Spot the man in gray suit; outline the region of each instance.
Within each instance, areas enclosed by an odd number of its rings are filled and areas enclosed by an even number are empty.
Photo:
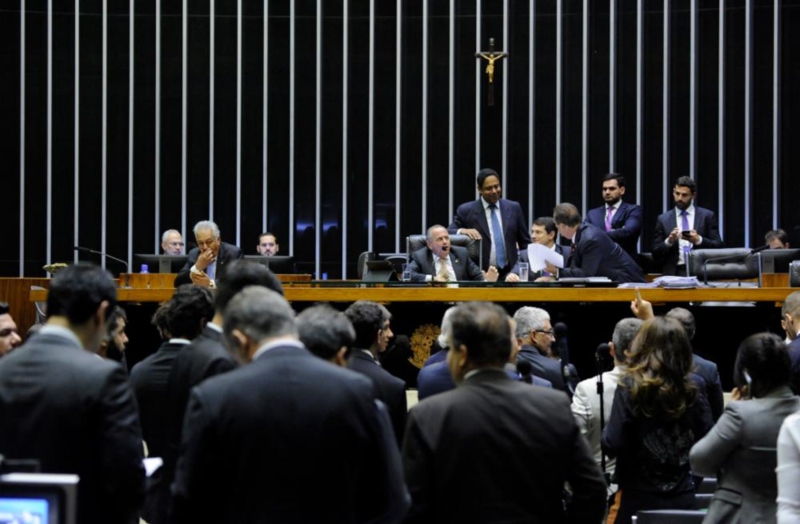
[[[426,236],[427,247],[418,250],[411,254],[411,261],[409,268],[412,282],[446,282],[470,280],[475,281],[496,281],[498,276],[497,269],[491,265],[485,273],[471,260],[466,249],[461,247],[451,245],[448,231],[443,225],[435,225],[428,228]]]

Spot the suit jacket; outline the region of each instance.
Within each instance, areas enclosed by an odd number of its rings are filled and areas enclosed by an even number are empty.
[[[527,247],[526,249],[520,250],[518,262],[514,266],[510,272],[519,275],[519,263],[521,262],[530,264],[528,254]],[[568,260],[571,252],[571,247],[559,244],[555,244],[555,251],[563,256],[565,262]],[[529,271],[529,281],[532,281],[541,276],[542,276],[542,271],[532,272]]]
[[[571,406],[572,411],[581,432],[586,438],[591,451],[597,464],[601,464],[602,451],[601,446],[601,439],[602,435],[601,426],[605,426],[609,420],[618,382],[621,376],[622,368],[617,366],[611,371],[603,373],[602,377],[603,383],[603,413],[604,417],[601,423],[600,410],[600,397],[597,391],[597,376],[579,382],[576,387]],[[608,458],[606,462],[606,472],[613,475],[616,461],[612,458]]]
[[[142,440],[136,403],[125,373],[118,363],[103,359],[84,350],[76,341],[47,326],[26,344],[0,360],[0,453],[11,459],[38,459],[43,473],[69,473],[79,475],[77,522],[92,524],[127,523],[137,515],[143,497],[145,481]]]
[[[138,405],[143,437],[150,457],[161,457],[165,465],[150,478],[141,516],[150,524],[158,524],[165,522],[170,494],[169,488],[174,472],[174,461],[167,458],[170,453],[168,438],[169,429],[173,422],[167,395],[168,380],[174,362],[178,354],[185,348],[187,344],[164,341],[156,352],[135,365],[131,371],[130,380]]]
[[[523,345],[520,350],[517,356],[517,361],[522,360],[526,360],[530,362],[532,366],[532,374],[550,382],[553,388],[566,392],[568,391],[564,378],[563,371],[558,361],[541,354],[538,349],[529,345]]]
[[[638,252],[637,243],[641,233],[643,218],[643,211],[641,206],[620,201],[617,209],[612,218],[612,230],[606,232],[610,238],[616,242],[635,260]],[[606,206],[605,205],[591,209],[587,212],[585,223],[593,225],[605,231],[605,226]]]
[[[390,374],[377,363],[373,358],[366,354],[362,350],[353,348],[347,362],[347,367],[370,378],[374,385],[374,393],[376,398],[380,400],[387,406],[398,443],[401,442],[406,420],[407,412],[406,385],[404,381]]]
[[[397,522],[403,515],[406,505],[397,506],[405,494],[398,468],[399,454],[391,434],[387,433],[369,381],[366,377],[323,361],[299,345],[287,344],[272,347],[251,363],[236,370],[209,379],[193,389],[186,415],[183,441],[173,491],[173,523],[223,522]],[[393,519],[386,516],[389,511],[400,511]]]
[[[776,522],[777,477],[775,473],[777,462],[776,446],[781,425],[786,417],[800,409],[800,398],[794,395],[787,386],[774,390],[766,397],[743,401],[732,401],[726,407],[724,413],[711,431],[692,448],[690,456],[692,467],[696,474],[706,476],[718,476],[718,485],[711,502],[704,523],[729,523]]]
[[[472,260],[469,256],[467,249],[457,246],[451,246],[449,257],[452,266],[458,281],[483,281],[484,277],[482,271]],[[412,253],[409,268],[411,275],[411,281],[416,282],[425,282],[427,276],[436,276],[436,271],[432,252],[426,247]]]
[[[791,343],[786,346],[790,357],[792,374],[791,385],[792,390],[796,394],[800,394],[800,337],[796,337]]]
[[[244,252],[238,247],[221,241],[216,261],[215,275],[215,279],[219,278],[223,271],[226,264],[232,260],[244,258]],[[187,261],[185,265],[177,275],[174,282],[174,287],[179,287],[180,285],[192,283],[190,273],[197,260],[200,253],[199,248],[193,248],[188,254]]]
[[[516,264],[518,250],[524,249],[531,242],[529,226],[525,219],[519,203],[501,198],[498,203],[503,228],[505,249],[507,257],[507,267],[498,269],[503,277]],[[491,228],[487,221],[482,198],[478,198],[477,200],[461,204],[448,228],[449,234],[456,234],[459,229],[477,229],[483,239],[481,243],[482,255],[482,270],[488,270],[489,266],[491,247]]]
[[[418,377],[418,398],[420,401],[433,395],[456,388],[452,375],[446,362],[439,362],[432,365],[423,367],[420,371]],[[532,376],[532,385],[548,388],[552,388],[552,384],[548,381],[536,376]],[[506,371],[509,377],[513,380],[521,380],[520,376],[516,371],[513,364],[507,364]]]
[[[719,419],[723,412],[724,406],[723,392],[718,370],[716,364],[695,354],[694,353],[693,358],[694,367],[693,372],[700,376],[704,379],[706,386],[706,393],[711,411],[712,417],[715,422]]]
[[[434,396],[420,403],[411,410],[403,446],[403,458],[412,505],[406,522],[449,522],[470,523],[499,522],[599,522],[604,514],[606,491],[604,480],[570,412],[568,398],[561,393],[511,380],[503,369],[484,369],[470,376],[454,389]],[[562,491],[565,480],[573,487],[573,499],[564,511]]]
[[[644,282],[645,278],[639,265],[617,244],[603,230],[588,224],[584,224],[579,227],[573,240],[575,246],[572,251],[567,267],[559,271],[559,277],[583,277],[604,276],[613,281],[621,283],[632,282]]]
[[[663,264],[662,273],[666,275],[678,275],[679,242],[677,240],[671,247],[665,244],[666,239],[674,228],[678,226],[676,212],[674,208],[658,216],[653,238],[652,253],[654,260],[659,263]],[[718,219],[713,211],[700,207],[694,206],[695,210],[694,230],[704,239],[701,243],[693,247],[693,249],[715,249],[724,247],[719,231]]]

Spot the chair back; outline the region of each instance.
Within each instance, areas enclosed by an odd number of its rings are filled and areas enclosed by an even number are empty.
[[[481,239],[473,239],[465,235],[454,234],[449,237],[452,245],[466,248],[470,257],[478,266],[482,268],[482,260]],[[406,240],[407,248],[407,259],[409,262],[412,253],[427,246],[427,239],[425,234],[408,235]]]
[[[689,274],[701,280],[732,280],[755,279],[759,277],[758,259],[751,254],[750,248],[741,248],[705,249],[692,250],[689,254]]]
[[[800,287],[800,260],[796,260],[791,263],[789,271],[790,275],[790,287]]]
[[[360,281],[363,277],[365,268],[367,260],[375,260],[377,257],[376,253],[369,251],[365,251],[360,254],[357,261],[357,275]]]

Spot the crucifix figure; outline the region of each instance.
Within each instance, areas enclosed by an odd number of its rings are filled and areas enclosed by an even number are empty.
[[[496,52],[494,49],[494,38],[489,38],[489,51],[483,51],[475,53],[475,58],[480,59],[487,60],[487,66],[485,72],[488,76],[487,99],[488,106],[494,106],[494,77],[495,61],[508,57],[508,53],[504,52]]]

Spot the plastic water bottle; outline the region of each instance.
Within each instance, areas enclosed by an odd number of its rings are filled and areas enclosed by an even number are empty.
[[[140,273],[144,274],[148,274],[149,273],[149,269],[147,264],[142,264]]]

